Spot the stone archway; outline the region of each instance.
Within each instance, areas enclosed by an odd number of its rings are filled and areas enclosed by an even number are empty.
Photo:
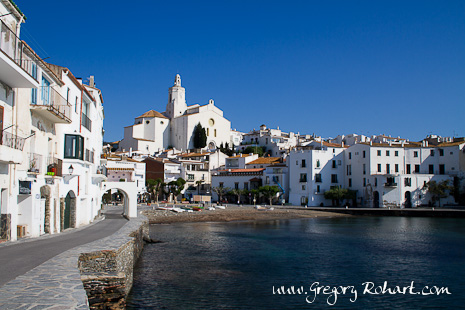
[[[50,230],[51,222],[51,190],[49,186],[45,185],[40,188],[40,195],[42,199],[45,199],[45,204],[44,221],[43,226],[44,224],[44,233],[51,233],[51,228]]]

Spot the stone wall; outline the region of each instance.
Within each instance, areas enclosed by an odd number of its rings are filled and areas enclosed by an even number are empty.
[[[148,237],[148,222],[131,221],[121,229],[125,230],[118,234],[118,238],[113,237],[110,248],[88,253],[84,253],[79,256],[78,267],[81,273],[81,278],[88,297],[90,309],[124,309],[127,296],[132,287],[133,281],[133,269],[142,251],[144,244],[144,237]]]
[[[7,241],[11,239],[11,214],[1,214],[0,217],[0,239],[3,240],[7,240]]]

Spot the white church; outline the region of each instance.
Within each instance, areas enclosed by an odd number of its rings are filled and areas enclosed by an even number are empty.
[[[169,93],[168,102],[166,106],[166,111],[161,113],[154,110],[149,111],[136,118],[133,125],[124,128],[124,139],[119,142],[119,151],[127,152],[131,150],[140,154],[152,154],[172,147],[183,151],[194,148],[193,141],[193,134],[195,126],[199,123],[205,128],[207,136],[207,149],[214,149],[222,143],[230,142],[230,135],[231,125],[230,121],[223,117],[223,111],[216,107],[212,99],[209,100],[208,104],[203,105],[195,104],[187,107],[185,96],[185,88],[181,86],[181,77],[177,73],[173,86],[169,88]]]

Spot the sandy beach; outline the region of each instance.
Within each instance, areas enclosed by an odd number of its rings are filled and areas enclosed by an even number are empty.
[[[305,218],[326,217],[331,217],[350,216],[350,215],[319,211],[307,210],[298,208],[274,206],[274,210],[258,210],[251,206],[242,206],[228,205],[225,209],[205,210],[193,212],[188,212],[176,213],[172,211],[164,210],[145,210],[141,212],[149,219],[149,224],[164,224],[190,222],[219,222],[242,221],[250,220],[253,221],[272,220],[291,219]]]

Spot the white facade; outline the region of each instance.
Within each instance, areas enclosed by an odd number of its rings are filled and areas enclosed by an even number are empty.
[[[324,192],[331,189],[331,187],[336,186],[344,187],[344,148],[340,145],[325,142],[323,143],[315,142],[309,146],[291,151],[287,159],[287,163],[289,170],[289,202],[294,205],[317,206],[331,204],[324,197]]]
[[[278,157],[285,156],[289,151],[289,150],[296,146],[298,142],[298,135],[292,132],[288,133],[282,132],[279,128],[275,129],[268,128],[264,125],[260,125],[260,130],[254,130],[248,133],[243,135],[242,143],[239,145],[235,145],[235,149],[240,152],[244,151],[247,147],[252,146],[258,146],[267,148],[265,150],[269,155]]]
[[[146,176],[145,178],[146,172],[145,163],[129,158],[122,157],[118,156],[110,156],[105,159],[101,159],[102,166],[104,166],[106,170],[107,182],[134,182],[136,186],[138,195],[143,195],[146,191],[146,185],[145,187]]]
[[[124,138],[120,143],[119,149],[123,151],[129,151],[130,149],[147,154],[153,154],[168,148],[170,146],[183,151],[194,148],[193,139],[193,134],[195,126],[200,123],[206,131],[207,137],[207,149],[214,149],[219,147],[221,143],[225,144],[230,142],[230,122],[223,115],[223,111],[216,107],[212,99],[205,105],[198,104],[187,106],[185,95],[185,88],[181,86],[181,78],[177,73],[174,84],[169,90],[168,102],[166,106],[166,111],[162,113],[152,110],[135,119],[134,125],[125,127],[124,134]]]

